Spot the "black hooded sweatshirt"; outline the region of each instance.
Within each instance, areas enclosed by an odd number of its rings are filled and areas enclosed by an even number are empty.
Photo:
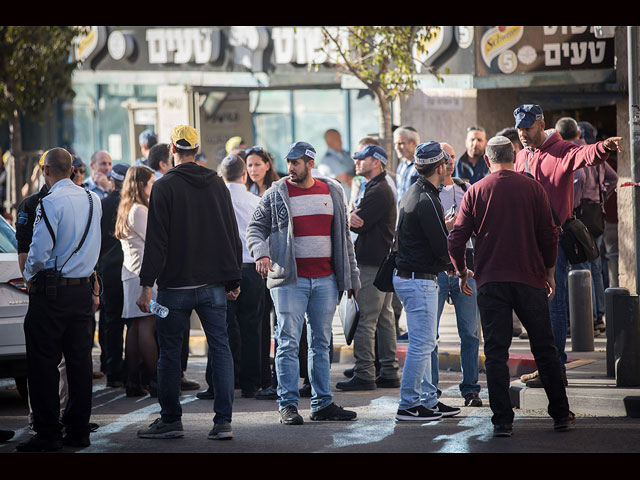
[[[229,190],[216,172],[190,161],[176,166],[155,182],[150,197],[144,256],[140,276],[140,285],[151,286],[156,282],[159,289],[191,287],[222,284],[228,292],[238,286],[241,278],[242,247]]]

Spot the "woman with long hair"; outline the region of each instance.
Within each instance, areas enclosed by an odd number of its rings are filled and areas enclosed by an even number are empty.
[[[246,186],[247,190],[256,195],[262,196],[266,190],[270,187],[273,182],[279,180],[279,176],[275,170],[272,158],[262,147],[253,147],[246,150],[247,179]]]
[[[157,396],[157,371],[158,351],[155,335],[155,316],[141,312],[136,302],[141,292],[139,277],[144,251],[149,201],[150,193],[155,179],[154,170],[141,164],[128,168],[122,187],[115,229],[115,235],[121,242],[124,255],[122,274],[124,299],[122,316],[127,325],[125,348],[128,372],[128,380],[125,394],[129,397],[143,396],[148,393],[152,396]],[[140,367],[141,359],[150,376],[149,393],[142,386]],[[153,298],[155,299],[157,291],[154,286]]]

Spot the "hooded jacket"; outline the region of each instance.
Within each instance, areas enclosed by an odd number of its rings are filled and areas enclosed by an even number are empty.
[[[153,286],[155,280],[159,289],[193,287],[202,285],[223,284],[227,291],[234,289],[241,279],[242,247],[229,190],[216,172],[191,162],[187,162],[176,166],[155,182],[149,201],[149,210],[144,255],[140,275],[141,286]]]
[[[514,170],[523,173],[528,173],[542,185],[548,196],[552,209],[562,226],[571,216],[573,211],[574,189],[574,172],[584,167],[603,163],[609,156],[603,146],[603,141],[590,145],[578,145],[564,140],[556,130],[551,129],[546,131],[547,138],[540,147],[534,150],[527,148],[522,149],[516,156]]]

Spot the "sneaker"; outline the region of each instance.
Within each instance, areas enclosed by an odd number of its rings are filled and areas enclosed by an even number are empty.
[[[137,434],[138,438],[157,438],[162,439],[177,438],[185,436],[182,424],[180,420],[174,422],[166,423],[160,418],[157,418],[148,428],[139,430]]]
[[[497,424],[499,425],[494,425],[494,431],[493,436],[496,437],[511,437],[512,433],[512,424]]]
[[[257,392],[256,391],[255,398],[258,400],[277,400],[278,396],[276,388],[272,386],[268,386],[270,387],[264,388],[262,389]]]
[[[57,451],[62,449],[63,444],[61,439],[49,439],[36,434],[27,441],[19,443],[16,447],[16,452],[29,452],[27,453],[44,452]]]
[[[465,406],[474,407],[482,407],[483,404],[481,399],[480,398],[478,393],[470,393],[464,396],[465,402]]]
[[[183,376],[181,379],[181,391],[199,390],[201,385],[197,382],[186,379],[187,378]]]
[[[455,407],[450,407],[440,402],[439,401],[433,410],[442,414],[443,417],[449,417],[454,416],[460,413],[462,409]]]
[[[568,416],[558,420],[554,420],[554,424],[553,428],[557,431],[562,431],[572,429],[575,425],[575,415],[573,412],[569,412]]]
[[[376,390],[376,382],[372,380],[368,381],[354,375],[349,380],[337,383],[336,386],[337,389],[347,391],[355,391]]]
[[[214,394],[213,389],[207,389],[202,391],[201,391],[196,394],[196,398],[204,400],[210,400],[214,399]]]
[[[304,422],[303,418],[299,414],[296,406],[290,405],[279,410],[280,418],[280,423],[288,425],[302,425]]]
[[[315,412],[312,412],[310,418],[314,421],[347,421],[354,420],[357,416],[356,412],[346,410],[342,407],[339,406],[334,403],[332,403],[322,409]]]
[[[229,440],[233,438],[232,428],[230,422],[223,422],[221,423],[216,423],[211,431],[209,432],[208,437],[209,439],[222,440]]]
[[[396,416],[396,420],[401,421],[429,421],[438,420],[443,417],[442,413],[427,408],[419,404],[418,406],[407,409],[398,409]]]
[[[531,388],[541,388],[545,387],[540,376],[538,376],[530,380],[525,381],[525,386]],[[565,373],[563,376],[563,381],[565,386],[568,386],[568,381]]]
[[[606,331],[606,327],[604,322],[602,319],[598,319],[594,326],[594,331],[599,334],[607,332]]]

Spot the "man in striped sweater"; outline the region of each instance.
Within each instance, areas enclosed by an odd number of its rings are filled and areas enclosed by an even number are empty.
[[[340,183],[328,178],[315,178],[310,174],[314,165],[315,149],[304,141],[292,144],[286,156],[289,176],[275,182],[263,196],[246,231],[247,246],[256,262],[256,269],[265,278],[274,302],[278,320],[277,333],[276,369],[278,378],[278,398],[281,423],[295,425],[304,423],[296,408],[300,399],[298,387],[299,371],[298,353],[300,336],[306,315],[309,335],[309,374],[312,387],[311,420],[353,420],[356,416],[355,412],[345,410],[333,403],[330,382],[330,362],[329,353],[332,321],[338,301],[338,292],[347,291],[347,295],[355,295],[360,287],[359,273],[348,227],[345,196]]]

